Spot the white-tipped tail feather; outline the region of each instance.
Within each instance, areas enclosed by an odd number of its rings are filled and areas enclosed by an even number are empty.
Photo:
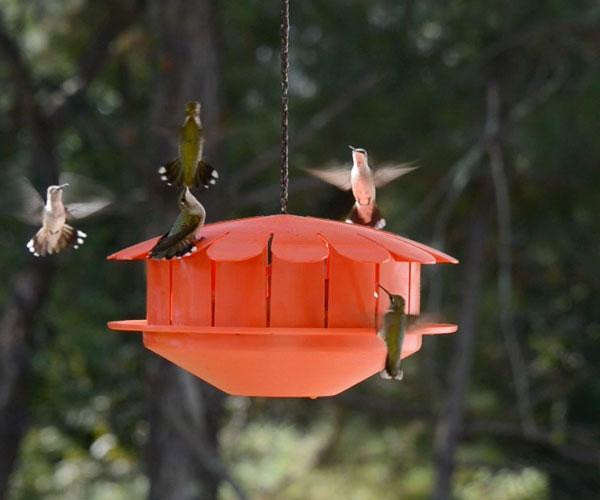
[[[43,226],[27,244],[26,247],[33,255],[37,257],[56,254],[69,247],[77,249],[84,243],[87,236],[85,232],[78,230],[67,224],[66,224],[58,231],[50,231]]]

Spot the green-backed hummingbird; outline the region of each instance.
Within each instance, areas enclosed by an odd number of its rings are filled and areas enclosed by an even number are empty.
[[[162,179],[170,185],[189,187],[208,187],[215,184],[219,173],[203,159],[204,136],[200,116],[201,106],[199,102],[192,101],[186,105],[185,118],[179,133],[179,157],[161,166],[158,171]]]
[[[400,295],[389,292],[380,285],[378,286],[388,294],[390,301],[390,305],[383,318],[383,325],[380,334],[383,338],[385,342],[387,351],[384,370],[380,374],[383,379],[391,379],[402,380],[403,376],[403,371],[401,368],[401,360],[402,346],[406,332],[410,325],[416,320],[417,316],[413,315],[409,315],[405,313],[406,300]]]
[[[376,188],[382,187],[399,177],[417,168],[408,164],[390,165],[380,167],[373,171],[368,164],[368,155],[365,149],[349,146],[352,151],[353,166],[350,170],[346,167],[335,167],[323,170],[305,169],[312,175],[345,191],[352,190],[355,200],[355,204],[346,218],[346,222],[369,226],[379,229],[383,228],[387,222],[382,217],[376,201]]]
[[[159,259],[164,259],[181,258],[190,255],[196,251],[195,244],[199,241],[196,237],[196,231],[204,225],[206,214],[204,207],[194,196],[188,187],[185,187],[179,197],[178,202],[180,212],[172,227],[167,233],[162,236],[148,254],[148,258]]]

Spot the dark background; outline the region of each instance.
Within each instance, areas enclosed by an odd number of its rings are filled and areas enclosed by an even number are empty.
[[[204,197],[210,221],[278,211],[279,190],[279,4],[274,1],[106,0],[1,0],[0,5],[0,187],[5,197],[9,178],[25,174],[41,192],[64,170],[88,175],[113,191],[118,200],[105,214],[80,224],[90,237],[79,251],[36,260],[24,248],[34,231],[3,212],[0,222],[0,499],[190,499],[195,498],[350,499],[591,499],[600,497],[599,274],[599,194],[600,11],[595,1],[423,1],[311,0],[292,2],[291,61],[291,212],[338,219],[351,205],[351,197],[304,176],[299,168],[350,160],[347,144],[368,148],[372,164],[416,160],[422,168],[381,191],[378,198],[390,229],[459,257],[461,264],[426,269],[423,309],[460,324],[459,335],[426,339],[423,350],[406,361],[404,382],[390,383],[375,377],[338,397],[314,401],[231,398],[224,395],[143,350],[138,336],[108,332],[106,320],[143,317],[145,285],[142,264],[106,263],[105,255],[164,231],[177,212],[173,192],[161,186],[155,169],[175,153],[174,133],[188,99],[202,100],[209,160],[221,171],[220,183]]]

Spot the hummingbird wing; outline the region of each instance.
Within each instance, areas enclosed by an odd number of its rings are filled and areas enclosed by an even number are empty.
[[[180,187],[185,185],[185,181],[183,165],[179,157],[159,167],[158,172],[162,180],[168,184]],[[193,185],[187,187],[201,187],[208,188],[216,183],[219,176],[218,172],[211,165],[201,159],[197,165]]]
[[[373,179],[375,187],[377,188],[381,187],[398,178],[418,168],[417,166],[413,166],[409,163],[403,163],[405,164],[383,166],[373,171]]]
[[[94,180],[82,175],[69,172],[66,172],[60,175],[60,182],[70,184],[65,190],[63,196],[63,200],[66,208],[71,218],[80,219],[88,217],[102,210],[110,205],[114,202],[114,196],[109,190],[102,186]]]
[[[304,170],[310,174],[326,182],[335,186],[343,191],[347,191],[351,189],[351,170],[347,167],[334,167],[326,169],[315,169],[305,168]]]
[[[41,224],[44,201],[38,192],[27,178],[22,176],[18,176],[9,180],[3,187],[0,199],[0,215],[7,215],[15,217],[26,224],[37,225]]]
[[[196,241],[195,232],[201,222],[201,217],[187,214],[186,215],[180,214],[171,230],[161,237],[148,254],[148,258],[159,259],[171,259],[174,257],[182,257],[195,251],[195,245]]]

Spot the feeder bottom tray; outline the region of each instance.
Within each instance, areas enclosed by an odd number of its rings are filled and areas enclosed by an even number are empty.
[[[151,325],[145,320],[112,321],[107,325],[111,330],[142,332],[145,347],[227,393],[242,396],[283,397],[318,397],[335,395],[383,370],[386,353],[385,345],[373,328],[331,328],[221,327],[178,325]],[[457,325],[424,323],[412,326],[405,336],[401,358],[409,356],[420,349],[423,335],[455,333]]]

